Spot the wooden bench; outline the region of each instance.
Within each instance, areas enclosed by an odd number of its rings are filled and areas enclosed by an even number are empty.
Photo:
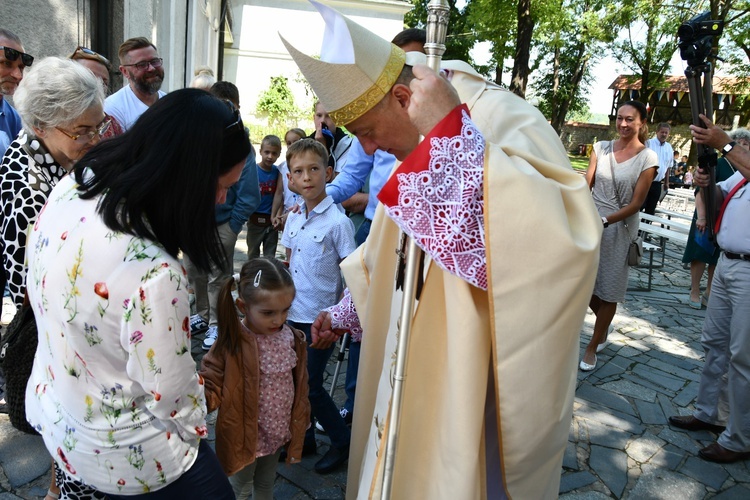
[[[685,220],[692,222],[693,216],[692,214],[687,214],[666,209],[660,208],[656,208],[656,214],[664,216],[668,219],[672,219]]]
[[[656,216],[652,216],[644,213],[640,213],[641,221],[639,227],[639,231],[644,238],[643,248],[644,253],[648,252],[649,256],[647,264],[642,262],[637,268],[648,269],[648,285],[645,289],[641,288],[639,290],[651,291],[652,285],[653,270],[664,267],[665,261],[665,247],[667,241],[672,241],[683,246],[687,244],[689,227],[684,224]],[[654,263],[654,252],[661,252],[661,263]],[[659,243],[649,242],[645,241],[646,235],[658,238]],[[662,226],[668,224],[672,226],[668,228]],[[644,222],[648,220],[652,222],[651,224]]]
[[[683,209],[687,210],[689,202],[695,203],[695,196],[692,190],[688,189],[669,189],[663,201],[666,201],[673,204],[678,203],[682,204]]]

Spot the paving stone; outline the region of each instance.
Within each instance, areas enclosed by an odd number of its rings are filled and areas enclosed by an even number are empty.
[[[606,382],[600,386],[601,389],[614,392],[626,396],[632,397],[651,402],[654,402],[656,398],[656,392],[652,389],[647,388],[641,385],[625,380],[617,380],[619,381]]]
[[[653,359],[648,362],[648,365],[663,371],[683,380],[690,381],[700,381],[700,373],[698,373],[681,368],[668,363],[660,359]]]
[[[562,500],[608,500],[611,498],[610,496],[598,491],[585,491],[587,492],[575,493],[568,493],[560,496],[559,498]]]
[[[649,461],[649,464],[658,467],[674,470],[682,463],[687,454],[684,450],[670,444],[667,444],[661,448],[653,455]]]
[[[642,377],[630,372],[631,373],[626,373],[620,378],[623,380],[632,382],[640,386],[650,389],[654,391],[658,394],[659,393],[667,395],[671,397],[674,395],[674,391],[673,391]]]
[[[642,422],[645,424],[663,424],[666,422],[666,418],[663,413],[661,405],[657,403],[652,403],[636,399],[634,401]]]
[[[639,350],[629,346],[624,347],[618,351],[618,355],[623,357],[630,358],[631,358],[640,354],[642,352]]]
[[[50,456],[43,442],[41,436],[25,434],[13,428],[10,424],[7,415],[2,415],[0,422],[0,462],[12,488],[16,488],[33,480],[50,471]],[[19,453],[19,449],[23,449],[23,453]]]
[[[684,407],[691,403],[697,396],[699,386],[699,382],[695,381],[692,381],[675,396],[672,400],[673,404]]]
[[[631,361],[625,358],[619,356],[615,356],[606,362],[601,364],[594,372],[599,379],[604,379],[615,376],[619,376],[629,368]]]
[[[590,403],[595,403],[625,413],[636,416],[636,412],[631,403],[625,397],[601,389],[588,383],[582,383],[576,392],[577,398],[584,400]]]
[[[563,458],[563,468],[569,470],[579,470],[577,455],[577,447],[575,442],[568,441],[565,450]]]
[[[662,412],[665,417],[663,424],[667,425],[667,417],[677,414],[677,412],[672,404],[671,398],[663,394],[657,394],[657,400],[662,410]]]
[[[632,372],[643,378],[673,391],[677,391],[685,387],[686,383],[683,379],[676,377],[656,368],[646,365],[636,365],[632,370]]]
[[[750,483],[750,470],[748,467],[748,462],[746,461],[729,464],[726,464],[722,467],[730,474],[735,481],[739,482]]]
[[[588,433],[588,437],[587,441],[593,444],[615,449],[624,449],[628,441],[632,435],[619,429],[614,428],[593,420],[586,420],[585,423]]]
[[[728,472],[720,465],[703,460],[697,457],[690,457],[681,468],[678,469],[679,472],[693,478],[715,490],[719,490],[729,476]]]
[[[750,496],[750,488],[744,485],[735,485],[724,491],[715,496],[712,500],[747,500]]]
[[[666,444],[666,442],[651,434],[647,434],[630,442],[626,448],[627,454],[637,462],[642,463],[646,462],[660,449]]]
[[[656,469],[658,470],[650,470],[639,477],[635,486],[629,494],[629,498],[636,499],[655,499],[672,500],[676,499],[685,500],[702,499],[706,496],[706,491],[705,487],[693,479],[677,473],[669,471]]]
[[[561,478],[560,493],[564,493],[570,491],[589,485],[597,481],[597,477],[587,471],[578,472],[564,473]]]
[[[694,455],[697,455],[698,451],[703,447],[691,438],[685,433],[673,431],[671,428],[664,428],[658,435],[658,437],[669,443],[670,443]]]
[[[589,460],[589,464],[596,474],[612,492],[616,497],[620,497],[627,483],[627,456],[623,451],[597,446],[591,446],[591,451]]]
[[[582,404],[577,413],[578,417],[602,423],[614,428],[637,434],[643,433],[643,427],[638,419],[632,416],[609,409],[605,411],[594,405]]]

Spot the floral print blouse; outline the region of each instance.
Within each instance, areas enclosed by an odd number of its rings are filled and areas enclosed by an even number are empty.
[[[80,200],[75,179],[69,175],[56,184],[29,237],[27,289],[37,322],[39,343],[26,395],[27,419],[41,434],[50,453],[65,473],[105,493],[132,495],[156,490],[179,478],[195,461],[200,437],[206,435],[204,390],[190,353],[189,312],[186,274],[180,263],[155,242],[110,230],[96,212],[98,199]]]

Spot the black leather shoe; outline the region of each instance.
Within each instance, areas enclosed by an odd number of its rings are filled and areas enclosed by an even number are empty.
[[[690,431],[710,430],[717,433],[721,433],[725,430],[724,426],[717,425],[704,422],[691,415],[687,415],[683,416],[673,416],[669,417],[669,423],[673,426]]]
[[[326,474],[332,472],[345,462],[348,458],[349,451],[349,447],[341,448],[336,448],[331,446],[324,456],[316,463],[314,467],[316,472],[320,474]]]
[[[750,452],[737,452],[729,450],[716,443],[712,443],[712,444],[704,448],[699,451],[699,456],[705,460],[720,463],[730,463],[750,459]]]

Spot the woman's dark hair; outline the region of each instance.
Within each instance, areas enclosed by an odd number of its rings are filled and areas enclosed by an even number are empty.
[[[112,230],[159,242],[175,259],[181,249],[199,269],[210,271],[212,263],[220,266],[225,260],[216,227],[215,208],[218,178],[246,159],[251,148],[238,111],[225,102],[200,89],[182,89],[167,94],[147,110],[126,133],[98,144],[81,159],[74,170],[82,200],[101,196],[97,209],[105,224]]]
[[[242,267],[237,281],[234,277],[228,279],[221,288],[217,302],[217,314],[219,333],[214,349],[236,353],[240,351],[242,333],[231,291],[235,283],[237,284],[238,294],[246,304],[250,304],[257,300],[257,292],[262,291],[277,291],[287,289],[295,289],[292,277],[287,268],[278,259],[261,257],[248,260]]]
[[[648,138],[648,134],[649,134],[647,121],[648,117],[648,111],[646,105],[639,101],[630,100],[625,102],[620,105],[618,109],[622,108],[624,106],[630,106],[634,108],[638,113],[642,121],[642,126],[639,132],[638,137],[641,143],[645,143]]]

